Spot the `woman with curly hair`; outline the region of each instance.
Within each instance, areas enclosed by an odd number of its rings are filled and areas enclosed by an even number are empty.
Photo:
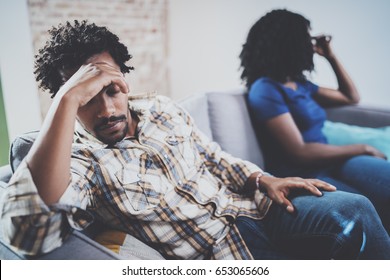
[[[359,94],[353,82],[333,51],[331,45],[331,36],[323,35],[312,37],[310,33],[310,22],[304,16],[285,10],[273,10],[262,17],[252,26],[240,55],[241,65],[243,69],[241,77],[249,90],[248,102],[257,133],[261,133],[262,145],[264,147],[267,170],[277,176],[296,176],[321,179],[335,185],[339,190],[364,194],[373,202],[388,232],[390,232],[390,163],[386,161],[383,153],[372,146],[361,144],[338,146],[330,145],[322,131],[326,116],[325,107],[354,104],[359,103]],[[337,78],[338,89],[319,87],[308,80],[305,74],[314,69],[313,57],[315,53],[324,57],[330,64]]]

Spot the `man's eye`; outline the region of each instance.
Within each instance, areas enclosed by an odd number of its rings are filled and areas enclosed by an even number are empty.
[[[108,92],[107,90],[107,95],[112,96],[113,96],[118,93],[119,93],[119,91],[109,90]]]
[[[106,93],[110,96],[112,96],[120,92],[120,90],[119,86],[115,85],[111,85],[107,90]]]

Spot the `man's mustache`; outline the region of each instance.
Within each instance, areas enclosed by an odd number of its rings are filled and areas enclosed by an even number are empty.
[[[105,117],[105,118],[100,119],[98,123],[95,125],[94,130],[99,130],[104,129],[107,125],[107,127],[111,125],[112,123],[126,120],[126,116],[124,115],[121,115],[117,116],[112,116],[108,118]]]

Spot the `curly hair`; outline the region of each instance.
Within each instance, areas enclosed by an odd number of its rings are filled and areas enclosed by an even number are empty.
[[[50,92],[53,98],[61,86],[66,82],[63,77],[63,73],[72,73],[78,69],[87,59],[96,54],[106,51],[108,51],[115,61],[119,66],[122,73],[127,73],[135,68],[124,64],[133,57],[129,54],[126,46],[119,42],[119,38],[105,27],[100,27],[93,24],[89,24],[85,19],[81,23],[75,19],[73,25],[68,21],[64,24],[60,24],[57,28],[53,27],[49,30],[50,38],[46,43],[44,47],[40,49],[35,57],[35,73],[37,82],[40,82],[39,87]]]
[[[283,9],[281,10],[274,10],[259,19],[251,28],[249,32],[245,43],[240,54],[242,72],[241,78],[248,88],[259,78],[264,77],[268,77],[282,83],[290,79],[297,81],[305,80],[304,71],[311,71],[314,69],[313,58],[314,53],[310,35],[310,21],[305,18],[301,15]]]

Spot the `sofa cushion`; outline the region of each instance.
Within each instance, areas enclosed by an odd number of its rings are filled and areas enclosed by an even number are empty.
[[[217,142],[221,145],[222,149],[237,157],[254,163],[264,169],[264,162],[263,155],[259,146],[254,129],[253,129],[249,113],[247,107],[246,93],[242,90],[221,93],[219,92],[212,92],[207,94],[211,131],[212,129],[213,140]]]
[[[372,146],[376,148],[387,156],[387,160],[390,161],[390,126],[378,128],[365,127],[353,125],[349,125],[344,123],[336,122],[326,121],[322,130],[327,139],[329,144],[341,146],[340,145],[362,144],[367,144]]]
[[[208,105],[207,98],[205,94],[197,94],[199,95],[194,95],[186,98],[178,102],[193,118],[198,128],[209,137],[212,139],[212,132],[211,132],[209,116],[208,111]]]

